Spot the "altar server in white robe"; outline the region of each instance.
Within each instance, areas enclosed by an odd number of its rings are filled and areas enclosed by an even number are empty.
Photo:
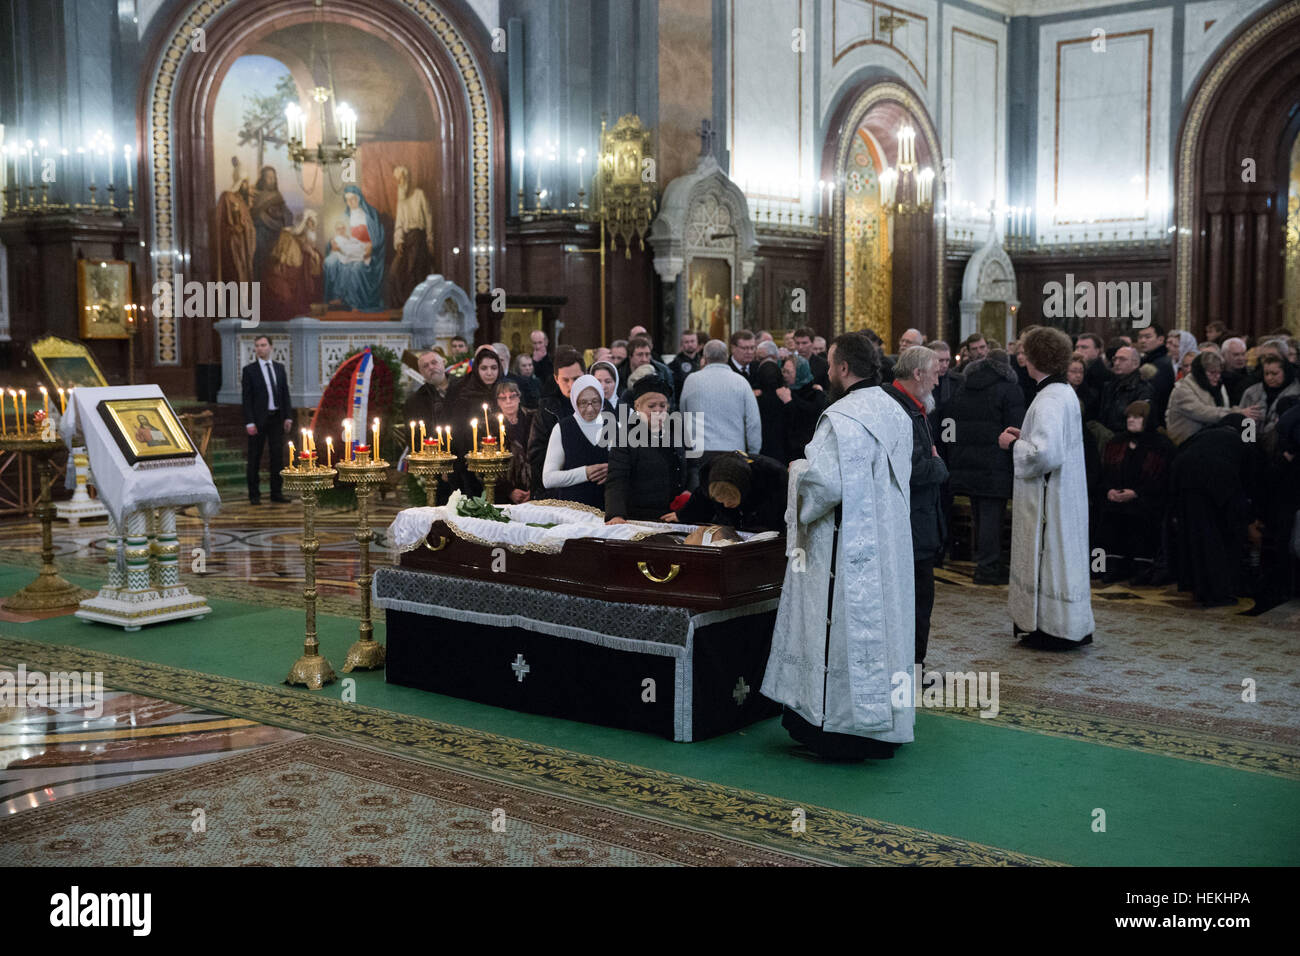
[[[828,371],[832,398],[841,395],[822,415],[804,458],[790,465],[787,515],[787,568],[762,694],[785,705],[783,725],[798,742],[826,758],[850,760],[892,757],[898,745],[913,740],[913,694],[894,691],[909,684],[915,654],[913,560],[909,509],[912,427],[907,414],[880,387],[879,349],[862,333],[845,333],[830,346]]]
[[[1015,636],[1028,646],[1040,649],[1072,649],[1092,642],[1094,626],[1090,589],[1088,531],[1088,497],[1079,399],[1066,380],[1072,349],[1069,337],[1057,328],[1038,327],[1025,334],[1021,340],[1026,370],[1038,389],[1020,428],[1008,428],[999,436],[1000,447],[1012,449],[1014,469],[1013,506],[1009,607]]]

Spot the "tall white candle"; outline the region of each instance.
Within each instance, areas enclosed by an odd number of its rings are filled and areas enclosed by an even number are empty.
[[[107,163],[107,183],[111,188],[114,184],[113,161],[113,144],[111,139],[106,141],[105,146],[105,152]]]
[[[131,159],[132,151],[130,145],[123,146],[124,154],[124,161],[126,181],[126,186],[129,191],[132,187],[132,182]]]

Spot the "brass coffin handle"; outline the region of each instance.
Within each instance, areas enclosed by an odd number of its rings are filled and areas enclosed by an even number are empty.
[[[444,536],[440,536],[438,545],[436,547],[430,545],[427,539],[423,543],[425,548],[433,552],[437,552],[445,548],[448,543],[448,539]]]
[[[680,564],[672,564],[667,575],[662,577],[657,576],[651,571],[647,562],[643,561],[638,561],[637,566],[644,577],[654,583],[668,583],[674,580],[681,570]]]

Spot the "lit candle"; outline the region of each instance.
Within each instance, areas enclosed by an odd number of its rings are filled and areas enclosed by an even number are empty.
[[[437,447],[440,454],[443,450],[443,431],[442,426],[437,426],[436,430],[437,438]]]
[[[486,403],[482,405],[485,431],[485,436],[490,433],[490,425],[489,408]]]
[[[473,431],[473,453],[477,453],[478,447],[477,425],[478,425],[477,419],[472,419],[471,423]]]
[[[409,423],[410,435],[410,447],[414,453],[417,449],[415,443],[415,428],[416,422],[412,419]]]
[[[21,419],[21,431],[24,435],[27,430],[26,389],[20,389],[19,394],[22,406]]]
[[[378,463],[379,459],[379,445],[380,419],[376,417],[373,421],[373,431],[374,439],[372,447],[372,463]]]
[[[289,463],[289,469],[295,469],[294,456],[295,454],[294,445],[291,441],[288,443]]]
[[[352,419],[346,419],[343,424],[345,452],[344,453],[344,460],[351,463],[353,457],[352,448]]]
[[[327,437],[327,468],[332,468],[332,437]]]
[[[0,435],[7,435],[7,418],[4,400],[4,390],[0,387]]]
[[[452,440],[451,431],[449,426],[444,426],[444,432],[446,440],[446,452],[450,455],[452,446]]]
[[[43,401],[43,407],[45,415],[48,419],[49,415],[49,397],[48,392],[45,386],[41,385],[39,389],[42,395]]]
[[[301,447],[304,458],[310,449],[307,437],[307,430],[305,428],[300,429],[301,441]]]
[[[128,192],[132,187],[131,162],[131,157],[132,151],[130,145],[123,146],[124,153],[126,182]]]
[[[498,417],[500,440],[500,446],[499,451],[504,453],[505,447],[505,439],[504,418],[504,414],[499,414]]]
[[[314,431],[308,429],[307,434],[310,447],[310,451],[315,454],[317,450],[314,441]]]
[[[426,440],[426,428],[425,423],[422,419],[419,423],[420,429],[420,446],[421,450]]]

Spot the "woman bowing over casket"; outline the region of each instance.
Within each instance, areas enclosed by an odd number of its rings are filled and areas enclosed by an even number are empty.
[[[569,397],[576,414],[561,419],[550,433],[542,471],[543,491],[532,495],[533,500],[552,499],[578,502],[603,510],[605,502],[605,484],[608,468],[609,448],[600,441],[605,424],[601,414],[604,404],[603,389],[600,382],[590,374],[583,374],[572,384]]]

